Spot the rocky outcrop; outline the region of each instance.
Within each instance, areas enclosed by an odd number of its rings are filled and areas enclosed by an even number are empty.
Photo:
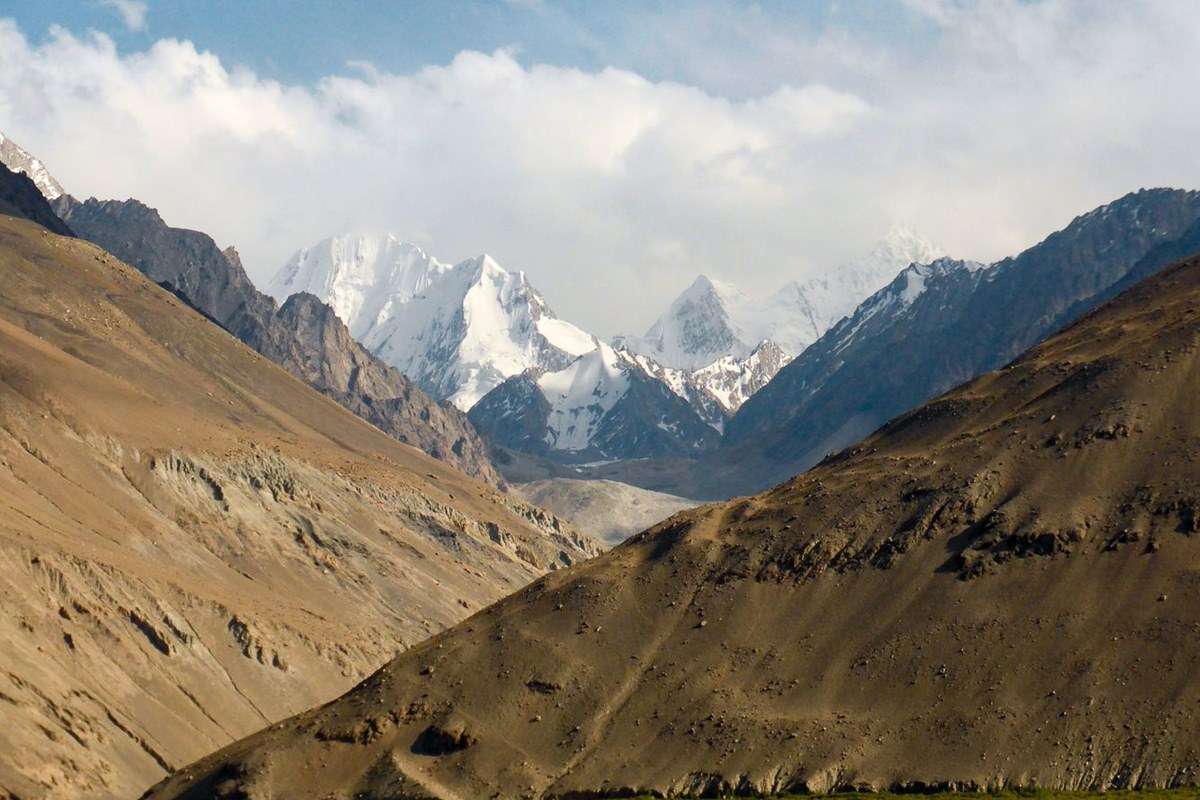
[[[280,309],[272,298],[255,290],[234,249],[220,250],[209,236],[199,232],[168,227],[155,210],[135,201],[79,201],[65,195],[54,203],[60,214],[78,228],[79,235],[103,247],[175,293],[245,343],[391,435],[496,486],[503,483],[488,458],[485,447],[464,415],[446,403],[437,403],[396,370],[379,361],[358,344],[332,310],[309,295]]]

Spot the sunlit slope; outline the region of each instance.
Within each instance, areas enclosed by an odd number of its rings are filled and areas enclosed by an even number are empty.
[[[257,355],[138,273],[90,244],[53,235],[31,223],[0,216],[0,604],[0,709],[0,795],[73,798],[134,796],[168,771],[265,724],[335,696],[399,651],[553,568],[579,561],[595,548],[545,512],[523,505],[390,438]]]

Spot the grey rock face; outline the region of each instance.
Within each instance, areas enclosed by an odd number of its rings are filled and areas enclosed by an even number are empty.
[[[486,447],[464,415],[450,405],[436,402],[395,369],[384,364],[359,345],[329,307],[309,294],[294,297],[280,309],[273,299],[255,289],[233,248],[222,251],[206,233],[168,227],[155,210],[135,200],[80,202],[66,194],[54,202],[58,214],[72,221],[80,236],[100,246],[170,290],[252,348],[387,433],[496,486],[503,482],[486,456]]]
[[[630,459],[652,457],[695,456],[716,447],[720,438],[715,430],[702,420],[690,405],[659,381],[631,369],[630,389],[605,416],[593,441],[599,452],[608,458]]]
[[[467,414],[472,424],[495,444],[520,452],[543,455],[549,450],[546,438],[550,405],[534,380],[528,374],[511,377],[484,396]]]

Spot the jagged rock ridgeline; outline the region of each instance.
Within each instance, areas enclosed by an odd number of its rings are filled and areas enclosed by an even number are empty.
[[[9,170],[27,175],[47,201],[52,201],[64,194],[63,188],[40,160],[0,133],[0,164],[7,166]]]
[[[713,447],[727,419],[794,355],[856,303],[910,262],[941,251],[906,229],[896,229],[867,257],[834,271],[832,277],[790,284],[762,304],[725,285],[702,277],[679,297],[645,337],[620,337],[614,349],[555,315],[522,272],[508,272],[486,255],[451,266],[394,236],[338,236],[297,252],[269,284],[276,298],[307,290],[328,302],[371,351],[415,380],[435,397],[446,398],[470,413],[472,421],[505,448],[556,459],[692,457]],[[617,432],[618,418],[630,427]]]
[[[550,570],[565,567],[598,552],[599,545],[546,512],[499,492],[391,438],[240,343],[134,269],[89,242],[54,235],[28,222],[0,217],[0,523],[1,693],[5,713],[0,738],[0,788],[19,798],[131,798],[169,771],[232,739],[338,694],[398,652]]]
[[[565,462],[590,460],[695,455],[718,444],[718,435],[686,400],[649,374],[627,354],[603,344],[559,371],[521,375],[507,380],[487,394],[468,413],[471,420],[492,442],[519,452],[551,457]]]
[[[1200,260],[1191,260],[1149,279],[1002,370],[983,376],[894,421],[858,445],[765,494],[681,514],[585,565],[544,579],[401,656],[337,701],[270,728],[188,767],[149,792],[149,798],[199,797],[216,791],[301,798],[355,793],[387,797],[570,796],[808,791],[934,786],[1095,788],[1194,785],[1200,777],[1200,691],[1193,674],[1200,657],[1200,582],[1198,423],[1193,400],[1200,395]]]
[[[695,371],[722,359],[742,360],[765,342],[770,342],[789,357],[797,355],[843,317],[851,313],[860,302],[892,280],[899,271],[914,263],[924,264],[946,255],[942,248],[905,227],[896,226],[867,254],[830,270],[823,277],[791,282],[766,298],[753,297],[730,284],[701,275],[668,308],[643,336],[619,337],[617,344],[671,369]]]

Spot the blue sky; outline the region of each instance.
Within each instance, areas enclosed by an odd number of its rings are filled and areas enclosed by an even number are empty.
[[[142,49],[161,37],[185,39],[220,56],[229,65],[247,65],[262,75],[290,82],[307,82],[345,70],[347,63],[365,61],[391,72],[410,72],[428,64],[444,64],[464,48],[487,52],[510,47],[523,64],[544,63],[594,70],[610,66],[628,69],[655,80],[673,80],[702,86],[717,93],[735,97],[769,90],[787,77],[783,63],[779,74],[712,75],[702,67],[712,48],[755,47],[749,37],[769,28],[780,36],[807,38],[836,27],[883,41],[903,41],[916,50],[934,34],[935,27],[905,4],[891,0],[771,0],[756,3],[607,0],[603,2],[553,2],[549,0],[433,1],[343,0],[336,2],[297,2],[293,0],[146,0],[145,26],[131,31],[114,7],[97,0],[42,0],[16,3],[7,11],[34,39],[55,24],[76,31],[91,29],[105,32],[125,51]]]
[[[488,252],[507,268],[525,270],[558,314],[602,336],[641,331],[701,272],[762,297],[789,281],[817,277],[866,252],[895,223],[914,228],[955,256],[986,261],[1016,253],[1085,211],[1146,185],[1200,188],[1200,108],[1194,100],[1200,74],[1200,7],[1192,0],[841,0],[741,3],[730,0],[678,0],[668,3],[524,1],[486,3],[262,0],[0,0],[0,130],[40,157],[73,195],[140,199],[159,209],[169,224],[202,230],[239,249],[253,278],[263,282],[298,249],[333,234],[357,231],[392,232],[451,262]]]

